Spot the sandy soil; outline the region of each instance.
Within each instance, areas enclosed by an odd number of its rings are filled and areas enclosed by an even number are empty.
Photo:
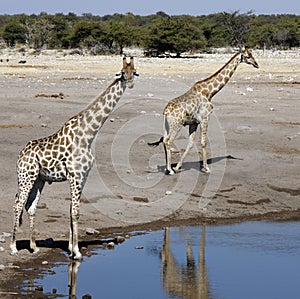
[[[186,159],[181,172],[173,176],[164,176],[164,155],[162,147],[150,148],[146,143],[158,140],[163,133],[161,112],[169,100],[182,94],[197,81],[206,77],[216,71],[228,61],[231,55],[204,55],[197,59],[151,59],[136,57],[136,67],[140,75],[136,80],[134,88],[126,91],[119,104],[101,130],[95,143],[96,164],[89,178],[82,198],[80,225],[81,240],[94,240],[114,231],[124,232],[133,229],[155,228],[170,225],[186,223],[237,221],[248,219],[287,219],[298,218],[300,214],[299,168],[300,164],[300,107],[299,103],[300,79],[300,52],[272,52],[264,53],[256,51],[254,55],[261,68],[255,69],[247,65],[240,65],[233,77],[220,93],[213,98],[214,110],[209,126],[209,152],[211,175],[204,175],[199,170],[201,155],[199,132],[195,146]],[[68,56],[61,52],[46,52],[38,56],[7,51],[1,53],[0,74],[1,93],[0,98],[0,161],[1,165],[0,180],[0,232],[10,233],[12,226],[12,207],[17,188],[15,166],[17,155],[27,141],[52,134],[71,116],[77,113],[89,103],[111,82],[121,66],[121,57]],[[36,231],[38,240],[61,240],[66,245],[69,222],[69,187],[67,183],[56,183],[45,187],[36,215]],[[20,253],[18,257],[9,256],[9,236],[3,235],[0,256],[0,264],[4,266],[0,274],[1,282],[5,278],[0,289],[3,295],[9,297],[9,291],[14,291],[10,278],[24,279],[24,267],[38,267],[43,259],[52,260],[62,258],[60,245],[43,243],[42,254],[35,258],[28,251],[28,220],[24,216],[24,223],[18,234]],[[187,130],[183,127],[174,146],[173,162],[177,161],[187,142]],[[86,236],[86,228],[92,228],[101,232],[92,236]],[[26,64],[19,64],[19,60],[26,60]]]

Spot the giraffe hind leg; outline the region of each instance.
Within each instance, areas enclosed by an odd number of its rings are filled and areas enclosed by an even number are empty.
[[[34,233],[35,219],[35,214],[37,205],[42,191],[45,183],[46,182],[39,177],[38,178],[35,182],[33,188],[32,188],[25,205],[25,209],[28,213],[29,217],[30,229],[30,248],[34,254],[39,252],[39,250],[36,245]]]

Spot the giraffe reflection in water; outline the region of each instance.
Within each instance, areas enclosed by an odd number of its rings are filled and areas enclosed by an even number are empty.
[[[76,299],[77,281],[78,270],[81,263],[82,262],[76,261],[72,261],[74,262],[70,262],[68,266],[68,284],[69,294],[69,298]]]
[[[212,298],[209,292],[207,273],[205,263],[205,234],[206,228],[203,224],[201,235],[201,242],[200,244],[198,266],[196,263],[192,250],[191,244],[188,243],[186,249],[186,254],[187,262],[184,266],[179,264],[172,253],[170,241],[170,229],[166,227],[165,231],[163,247],[161,257],[162,255],[162,272],[163,286],[169,296],[181,298],[194,299],[203,299]]]

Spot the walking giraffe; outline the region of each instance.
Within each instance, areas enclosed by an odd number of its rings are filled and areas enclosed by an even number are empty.
[[[166,169],[165,173],[171,175],[179,171],[184,159],[194,143],[195,135],[198,126],[200,123],[201,135],[201,142],[203,162],[201,172],[210,173],[207,163],[206,145],[207,141],[207,132],[209,116],[213,109],[213,105],[211,103],[212,97],[224,87],[235,71],[240,63],[244,63],[249,64],[257,68],[259,67],[257,63],[249,50],[246,48],[235,54],[224,66],[211,76],[203,80],[197,82],[184,94],[176,98],[169,101],[163,112],[165,132],[163,137],[158,141],[153,143],[148,143],[148,145],[156,147],[162,142],[164,143],[165,154],[166,158]],[[181,157],[175,168],[172,168],[171,159],[171,146],[176,137],[181,127],[188,125],[189,127],[189,140],[185,151]]]
[[[14,256],[18,253],[16,242],[16,232],[22,221],[23,206],[29,214],[30,230],[30,248],[35,253],[39,251],[35,243],[34,232],[35,211],[43,188],[45,183],[59,182],[68,180],[70,184],[71,197],[70,212],[70,226],[69,245],[70,257],[80,260],[82,256],[79,250],[78,243],[78,225],[80,198],[82,191],[89,173],[92,167],[94,159],[91,146],[94,139],[110,113],[113,109],[125,91],[126,87],[132,88],[134,76],[137,75],[134,65],[133,56],[128,64],[124,56],[123,61],[123,67],[119,76],[90,104],[83,110],[71,118],[54,134],[50,136],[29,142],[20,153],[17,162],[18,188],[18,192],[15,199],[14,210],[14,220],[11,246],[11,252]]]

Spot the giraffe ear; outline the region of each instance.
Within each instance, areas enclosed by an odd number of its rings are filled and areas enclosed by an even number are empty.
[[[132,57],[130,57],[130,64],[133,69],[134,67],[134,58]]]
[[[126,68],[127,67],[127,63],[126,56],[124,56],[123,59],[123,68]]]

